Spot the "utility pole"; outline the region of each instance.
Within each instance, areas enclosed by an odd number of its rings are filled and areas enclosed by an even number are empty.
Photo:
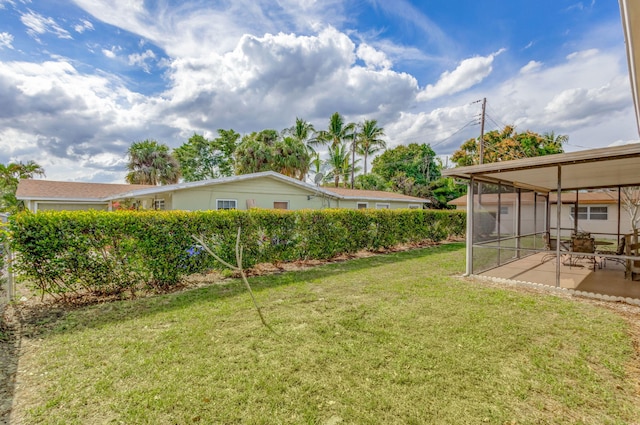
[[[483,164],[484,150],[484,130],[485,126],[486,104],[486,96],[483,100],[482,106],[481,123],[480,143],[479,150],[479,164]]]

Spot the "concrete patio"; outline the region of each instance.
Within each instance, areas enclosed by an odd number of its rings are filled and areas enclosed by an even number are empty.
[[[625,279],[625,266],[612,260],[602,261],[602,268],[598,267],[594,271],[590,264],[580,260],[577,267],[561,264],[560,271],[560,287],[589,293],[629,298],[640,300],[640,281]],[[556,287],[556,257],[543,261],[545,254],[538,253],[478,274],[480,276],[505,279],[535,283]]]

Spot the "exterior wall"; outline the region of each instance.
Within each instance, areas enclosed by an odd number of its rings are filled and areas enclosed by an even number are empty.
[[[606,206],[608,210],[607,220],[578,220],[578,230],[592,233],[595,237],[607,239],[616,239],[618,230],[618,208],[617,204],[582,204],[578,206],[590,206],[601,207]],[[508,234],[514,231],[516,222],[515,211],[515,205],[505,204],[508,208],[508,213],[501,215],[500,229],[502,234]],[[566,230],[561,231],[564,236],[569,236],[574,225],[571,219],[571,209],[572,205],[563,203],[561,213],[561,227]],[[526,230],[528,221],[532,222],[529,227],[533,225],[533,206],[529,204],[521,205],[522,211],[522,227]],[[620,234],[626,234],[631,233],[631,227],[627,211],[623,207],[620,216]],[[556,204],[550,205],[550,227],[553,229],[557,227]],[[484,206],[488,211],[496,211],[498,206]],[[466,206],[461,206],[457,205],[456,210],[466,210]]]
[[[582,204],[578,206],[589,206],[602,207],[606,206],[608,210],[607,220],[578,220],[578,230],[588,232],[597,237],[616,239],[618,230],[618,208],[617,204]],[[573,228],[574,224],[571,218],[571,205],[563,204],[561,212],[561,228]],[[631,228],[628,213],[623,207],[620,213],[620,234],[626,234],[631,232]],[[550,223],[552,228],[555,228],[557,221],[555,203],[551,207],[551,214]],[[572,231],[564,229],[563,234],[569,235]]]
[[[394,209],[409,208],[410,205],[422,210],[422,203],[418,202],[409,202],[405,200],[401,201],[372,200],[340,200],[338,207],[340,208],[353,209],[357,209],[358,203],[366,203],[368,208],[372,209],[376,209],[377,205],[384,204],[389,204],[389,209]]]
[[[108,203],[65,203],[35,202],[29,202],[29,209],[32,211],[48,211],[46,210],[63,211],[93,210],[108,211]]]
[[[172,208],[178,210],[213,210],[217,209],[216,199],[237,200],[237,209],[246,211],[248,199],[253,206],[258,208],[273,209],[275,202],[289,202],[289,210],[310,209],[319,209],[329,207],[337,207],[337,203],[334,199],[329,200],[319,196],[314,196],[310,199],[311,192],[274,179],[265,178],[246,181],[232,182],[205,187],[181,190],[173,194]]]
[[[169,210],[173,209],[172,203],[173,199],[172,194],[168,193],[159,194],[154,197],[140,198],[136,199],[142,209],[150,210],[154,209],[155,201],[160,200],[164,200],[164,210]]]

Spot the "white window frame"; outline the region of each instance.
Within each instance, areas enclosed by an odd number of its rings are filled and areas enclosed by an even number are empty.
[[[419,204],[408,204],[408,208],[411,209],[420,209],[423,207]]]
[[[290,202],[288,201],[281,201],[275,200],[277,201],[273,201],[273,209],[277,209],[275,207],[275,203],[286,203],[286,208],[283,210],[289,210],[290,208]]]
[[[228,210],[237,209],[237,199],[216,199],[216,210]],[[219,202],[232,202],[234,203],[234,207],[232,208],[219,208]]]
[[[357,202],[356,205],[356,209],[363,209],[368,209],[369,207],[369,203],[367,202]],[[361,207],[361,205],[364,205],[364,207],[362,208]]]
[[[165,210],[166,208],[166,204],[164,199],[155,199],[154,198],[153,203],[154,210]]]
[[[591,206],[579,205],[578,208],[578,220],[608,221],[609,217],[609,213],[608,206],[604,205],[595,205]],[[570,213],[571,217],[575,217],[575,207],[571,205]],[[607,211],[593,211],[592,213],[592,208],[603,208]],[[594,218],[594,216],[598,217],[600,218]]]
[[[589,218],[590,220],[603,221],[607,221],[608,219],[609,212],[608,210],[608,206],[593,206],[589,207]],[[593,209],[595,208],[602,209],[603,207],[604,211],[598,211],[594,212]],[[594,218],[594,216],[598,217],[600,218]]]
[[[388,203],[376,203],[376,209],[390,209],[390,204]]]

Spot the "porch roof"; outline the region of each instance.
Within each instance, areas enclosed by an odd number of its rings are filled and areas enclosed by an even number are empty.
[[[515,187],[537,190],[545,193],[556,191],[560,183],[562,190],[569,190],[593,188],[606,188],[622,186],[640,185],[640,142],[621,146],[594,149],[530,158],[448,169],[442,171],[443,176],[465,179],[473,178],[479,181],[496,183],[500,182],[507,183]]]

